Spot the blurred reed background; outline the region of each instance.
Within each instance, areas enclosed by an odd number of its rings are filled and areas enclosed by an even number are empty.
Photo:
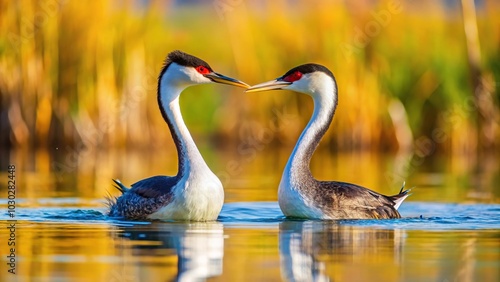
[[[386,150],[411,149],[420,142],[422,153],[427,153],[429,142],[440,147],[440,152],[452,154],[496,150],[499,144],[500,20],[500,2],[492,0],[473,1],[355,1],[250,1],[228,0],[202,1],[122,1],[26,0],[14,1],[0,0],[0,143],[2,148],[45,148],[51,150],[65,146],[82,146],[94,148],[152,148],[169,146],[170,136],[159,112],[156,100],[156,79],[167,52],[179,49],[204,59],[217,71],[253,84],[278,77],[292,67],[307,62],[316,62],[328,66],[336,76],[339,87],[339,105],[332,129],[325,137],[324,146],[336,150]],[[246,95],[239,89],[222,86],[196,86],[180,99],[185,119],[197,142],[236,146],[251,135],[260,140],[270,137],[272,145],[293,144],[310,116],[312,104],[307,96],[275,92]]]

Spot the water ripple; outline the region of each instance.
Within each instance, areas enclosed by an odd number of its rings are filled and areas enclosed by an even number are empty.
[[[400,212],[404,218],[387,220],[339,220],[330,222],[340,225],[386,229],[438,230],[463,230],[486,229],[500,229],[500,205],[494,204],[449,204],[437,203],[409,202],[402,205]],[[16,220],[30,222],[42,222],[84,224],[91,223],[124,226],[150,224],[146,221],[131,221],[108,217],[104,208],[85,209],[80,207],[56,207],[53,203],[49,203],[49,207],[29,208],[20,208],[16,210]],[[287,220],[280,210],[277,202],[240,202],[225,204],[218,219],[225,227],[239,227],[250,226],[254,228],[276,228],[279,223]],[[9,213],[0,213],[0,220],[10,220]],[[59,200],[59,202],[69,203],[67,201]]]

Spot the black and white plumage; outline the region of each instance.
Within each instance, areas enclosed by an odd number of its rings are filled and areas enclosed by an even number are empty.
[[[122,195],[116,198],[110,198],[108,202],[110,208],[109,215],[115,217],[124,217],[130,219],[190,220],[195,221],[207,221],[217,219],[223,205],[224,195],[222,184],[215,174],[208,167],[196,146],[182,118],[179,105],[179,96],[184,89],[192,85],[209,83],[213,82],[248,88],[249,86],[244,82],[215,73],[206,62],[198,58],[180,51],[174,51],[168,54],[165,64],[159,76],[157,99],[163,117],[168,125],[178,152],[178,174],[174,176],[155,176],[133,183],[130,188],[125,187],[119,180],[114,180],[117,185],[116,188],[121,191]]]
[[[329,127],[333,118],[338,103],[337,86],[333,73],[322,65],[314,64],[305,64],[294,68],[275,80],[252,86],[246,92],[254,92],[279,89],[287,89],[306,94],[312,97],[314,102],[314,112],[309,122],[300,137],[285,167],[279,187],[278,197],[280,208],[287,217],[318,219],[360,219],[383,218],[401,218],[397,210],[408,194],[409,190],[403,191],[404,185],[399,194],[392,196],[386,196],[357,185],[343,182],[329,181],[319,181],[312,177],[309,166],[311,158],[319,143]]]

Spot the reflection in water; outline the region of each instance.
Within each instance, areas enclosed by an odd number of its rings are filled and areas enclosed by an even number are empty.
[[[121,222],[106,217],[96,210],[88,210],[83,205],[78,208],[62,207],[76,202],[58,199],[47,206],[38,208],[22,207],[17,211],[16,238],[17,276],[7,272],[6,249],[0,245],[0,254],[4,259],[0,267],[0,281],[161,281],[184,280],[247,281],[289,281],[415,281],[499,281],[500,225],[500,204],[490,205],[410,203],[403,208],[410,217],[396,220],[290,221],[282,219],[277,203],[247,203],[229,204],[222,210],[220,222],[204,223]],[[0,241],[10,236],[8,228],[0,228]],[[8,227],[6,212],[0,214],[0,222]],[[6,209],[5,205],[0,199],[0,209]],[[123,224],[135,226],[123,228]]]
[[[159,256],[163,257],[173,253],[177,256],[177,274],[175,278],[176,281],[196,281],[221,275],[222,272],[224,249],[223,224],[218,222],[188,223],[165,223],[155,222],[150,225],[129,227],[123,228],[123,232],[118,236],[129,239],[133,242],[131,246],[134,256]],[[158,281],[159,277],[154,277],[148,272],[140,273],[141,277],[133,276],[134,280],[141,280],[154,278]]]
[[[282,278],[288,281],[331,281],[325,271],[325,257],[335,263],[349,263],[355,261],[368,254],[375,257],[378,252],[385,254],[390,253],[394,264],[402,263],[402,252],[404,244],[404,231],[396,230],[369,229],[342,225],[334,221],[285,221],[280,223],[279,244],[281,271]]]
[[[290,281],[329,281],[328,277],[321,272],[324,270],[324,263],[318,261],[315,256],[313,249],[314,249],[314,242],[312,230],[312,225],[315,221],[286,221],[281,223],[280,222],[279,245],[281,271],[283,279]]]

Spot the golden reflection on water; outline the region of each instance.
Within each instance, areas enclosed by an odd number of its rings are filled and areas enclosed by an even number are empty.
[[[366,281],[397,280],[399,275],[397,272],[389,272],[381,268],[381,264],[390,265],[400,265],[403,259],[402,252],[404,245],[405,231],[399,230],[365,229],[349,226],[343,226],[328,222],[306,222],[288,221],[280,223],[280,248],[282,276],[289,281],[328,281],[328,277],[332,277],[334,281]]]
[[[485,231],[434,232],[415,230],[387,230],[338,225],[326,222],[286,222],[280,223],[280,247],[282,277],[290,281],[328,281],[328,277],[334,281],[495,281],[499,273],[495,270],[499,263],[498,250],[500,246],[496,239],[500,234],[497,230]]]
[[[222,276],[223,270],[224,246],[224,237],[223,224],[218,222],[209,223],[187,223],[155,224],[142,227],[121,228],[115,239],[121,252],[121,257],[127,260],[137,261],[139,265],[144,265],[139,272],[128,272],[126,267],[118,272],[122,278],[129,278],[133,280],[156,277],[170,281],[174,278],[181,281],[198,281],[210,277]],[[139,273],[148,273],[145,278]]]
[[[191,224],[157,223],[127,227],[109,222],[33,222],[26,219],[17,223],[18,260],[19,274],[14,278],[8,273],[5,256],[0,268],[0,280],[22,281],[37,278],[42,281],[52,281],[56,278],[86,281],[169,281],[182,278],[207,277],[216,281],[276,281],[288,279],[325,281],[329,280],[380,281],[496,281],[498,277],[500,243],[498,230],[456,231],[388,230],[371,227],[340,225],[332,222],[290,221],[242,226],[222,222]],[[104,211],[104,197],[108,192],[117,193],[112,189],[111,178],[120,178],[126,185],[152,175],[161,174],[174,175],[176,170],[176,153],[169,150],[151,152],[135,151],[79,151],[74,155],[71,150],[60,148],[55,153],[20,151],[2,153],[1,165],[16,164],[18,208],[38,208],[42,211],[49,205]],[[417,186],[408,201],[451,202],[498,202],[498,163],[493,155],[475,164],[459,156],[427,159],[427,163],[410,171],[406,180],[408,186]],[[226,202],[276,201],[281,173],[292,147],[280,148],[265,146],[251,155],[241,155],[237,149],[211,150],[202,147],[201,151],[213,171],[220,175],[225,184]],[[397,193],[400,183],[391,186],[385,175],[400,168],[399,157],[368,153],[353,153],[333,154],[321,149],[311,163],[313,174],[320,179],[332,179],[357,183],[386,194]],[[0,246],[3,256],[9,229],[1,228],[0,233]],[[7,193],[2,183],[0,193]],[[5,173],[0,173],[1,179],[7,179]]]
[[[195,281],[207,279],[218,281],[443,281],[495,281],[498,277],[498,252],[500,245],[497,239],[500,234],[497,230],[438,232],[415,230],[388,230],[365,227],[341,225],[334,222],[306,221],[287,221],[265,226],[231,226],[219,222],[205,223],[155,223],[148,225],[128,227],[97,224],[23,223],[18,225],[18,273],[15,277],[6,272],[6,264],[2,263],[0,277],[2,281],[54,281],[60,279],[75,281]],[[0,237],[5,239],[7,230],[1,229]]]

